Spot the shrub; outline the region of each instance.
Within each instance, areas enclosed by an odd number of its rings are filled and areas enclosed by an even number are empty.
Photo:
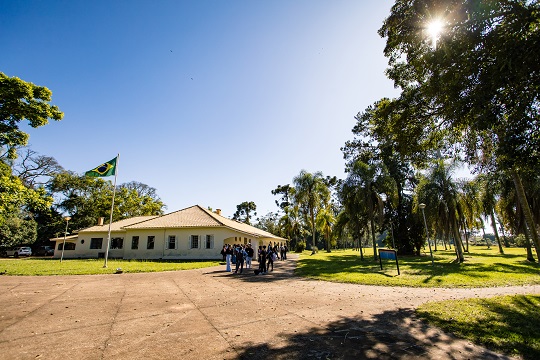
[[[299,253],[303,252],[306,248],[306,243],[303,241],[298,241],[296,245],[295,252]]]
[[[526,247],[526,239],[524,235],[525,234],[519,234],[514,238],[515,244],[519,247]]]

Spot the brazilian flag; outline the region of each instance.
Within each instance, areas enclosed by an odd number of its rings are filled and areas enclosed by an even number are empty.
[[[116,165],[117,159],[115,156],[115,158],[107,162],[102,164],[95,168],[86,172],[85,175],[91,177],[105,177],[115,175],[116,171]]]

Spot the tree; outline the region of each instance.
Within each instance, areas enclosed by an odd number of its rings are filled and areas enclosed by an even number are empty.
[[[436,221],[444,221],[447,225],[446,230],[453,235],[457,258],[460,263],[464,261],[463,251],[458,223],[460,209],[457,202],[458,190],[457,184],[452,179],[453,171],[455,164],[446,165],[442,159],[434,162],[426,177],[422,177],[420,182],[416,190],[417,204],[425,203],[431,211],[426,211],[426,217],[431,225]]]
[[[36,152],[28,148],[27,147],[19,158],[20,160],[13,169],[15,173],[28,188],[35,188],[47,184],[54,175],[65,170],[63,168],[53,157],[40,155]]]
[[[37,211],[45,211],[52,205],[52,198],[46,195],[44,188],[36,189],[36,190],[25,187],[21,180],[12,174],[11,168],[0,160],[0,246],[10,246],[22,243],[30,244],[36,240],[36,223],[33,218],[33,213]]]
[[[4,152],[0,154],[0,158],[15,159],[17,156],[16,151],[17,147],[27,145],[28,141],[29,135],[19,129],[19,123],[26,119],[31,127],[36,128],[47,124],[49,119],[60,120],[63,118],[63,114],[57,106],[49,104],[52,94],[50,90],[42,86],[38,86],[15,77],[9,77],[0,71],[0,148]]]
[[[385,225],[387,229],[391,227],[395,229],[395,245],[401,254],[413,254],[418,241],[417,226],[417,220],[412,215],[412,193],[417,182],[411,158],[403,155],[394,137],[398,136],[385,127],[388,123],[384,120],[389,115],[386,110],[389,103],[389,99],[384,99],[368,107],[364,112],[358,113],[355,118],[357,122],[353,128],[354,139],[346,142],[342,150],[347,161],[346,166],[346,171],[353,167],[354,162],[358,160],[370,165],[384,166],[389,176],[393,179],[388,185],[394,189],[386,189],[385,200]]]
[[[305,208],[306,212],[309,217],[309,222],[312,232],[312,245],[314,249],[316,245],[315,216],[324,203],[328,202],[330,195],[330,193],[325,183],[323,174],[320,172],[310,173],[302,169],[299,174],[293,180],[295,191],[295,200],[300,206]]]
[[[276,205],[281,209],[284,210],[287,206],[291,205],[291,199],[293,196],[293,188],[288,184],[284,185],[278,185],[277,188],[271,191],[272,195],[276,196],[280,195],[281,196],[279,200],[275,200]]]
[[[235,220],[251,225],[251,223],[250,219],[252,215],[251,216],[252,211],[254,216],[257,215],[256,210],[256,204],[252,201],[245,201],[238,205],[237,206],[237,210],[233,215],[233,220]]]
[[[287,238],[291,240],[291,245],[296,245],[301,232],[301,225],[299,215],[299,209],[297,205],[291,205],[284,208],[284,215],[280,218],[278,223],[284,234]]]
[[[260,229],[268,232],[275,235],[281,236],[281,230],[279,226],[279,217],[277,213],[270,212],[265,215],[258,218],[256,223],[254,226]]]
[[[495,238],[498,244],[500,254],[504,254],[501,241],[498,234],[497,228],[497,224],[495,220],[496,196],[498,189],[497,179],[493,176],[489,176],[481,174],[476,178],[482,185],[482,190],[480,196],[482,211],[483,215],[490,218],[493,229],[494,230]]]
[[[376,225],[381,226],[384,218],[384,208],[383,193],[387,199],[395,193],[395,184],[392,179],[388,174],[384,165],[379,162],[375,162],[369,165],[360,160],[356,160],[353,164],[348,173],[346,183],[353,187],[355,195],[351,198],[361,204],[357,209],[361,209],[369,221],[374,255],[374,260],[378,260],[377,247],[375,235]],[[377,217],[377,224],[374,222]]]
[[[109,217],[111,208],[113,188],[112,182],[99,178],[80,176],[72,172],[66,171],[56,175],[46,187],[57,200],[54,207],[71,216],[70,224],[76,229],[85,228],[95,224],[99,217]],[[159,215],[163,213],[164,204],[148,195],[141,195],[134,189],[129,189],[123,185],[119,185],[116,193],[113,217],[114,221],[136,216],[153,215]]]
[[[537,169],[540,162],[540,118],[539,114],[540,70],[536,49],[540,40],[540,6],[537,1],[515,0],[498,1],[426,0],[397,0],[379,32],[382,37],[387,37],[385,54],[389,59],[388,75],[402,91],[399,99],[392,102],[388,126],[404,150],[414,140],[411,151],[421,155],[420,148],[439,148],[449,152],[459,152],[462,147],[467,160],[481,169],[506,171],[513,179],[518,199],[522,206],[529,231],[540,255],[540,241],[521,179],[530,169]],[[438,35],[436,48],[427,33],[429,21],[442,21],[444,31]]]
[[[26,219],[18,217],[10,217],[0,223],[0,246],[5,247],[10,247],[21,244],[30,244],[34,243],[37,237],[37,225],[34,220],[26,218]]]
[[[157,190],[154,188],[143,183],[135,181],[130,181],[132,182],[125,183],[120,185],[119,188],[125,188],[129,190],[134,190],[136,193],[138,197],[148,197],[155,201],[161,201],[160,197],[157,194]]]
[[[335,224],[336,220],[332,209],[329,204],[324,207],[318,212],[316,220],[316,225],[319,230],[324,234],[326,241],[326,251],[331,253],[331,247],[332,229]]]

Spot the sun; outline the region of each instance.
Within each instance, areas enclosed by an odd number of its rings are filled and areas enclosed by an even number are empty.
[[[432,41],[434,48],[436,45],[436,43],[439,38],[444,26],[443,22],[439,19],[434,19],[427,25],[426,30],[429,37]]]

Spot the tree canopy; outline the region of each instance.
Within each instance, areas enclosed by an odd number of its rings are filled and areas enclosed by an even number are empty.
[[[57,120],[61,120],[64,115],[57,106],[48,103],[51,101],[52,93],[48,88],[24,81],[16,77],[9,77],[0,71],[0,147],[3,151],[0,156],[10,159],[15,159],[17,155],[16,151],[17,147],[27,145],[28,139],[28,134],[20,130],[19,125],[20,121],[27,120],[31,127],[36,128],[47,124],[50,119]]]

